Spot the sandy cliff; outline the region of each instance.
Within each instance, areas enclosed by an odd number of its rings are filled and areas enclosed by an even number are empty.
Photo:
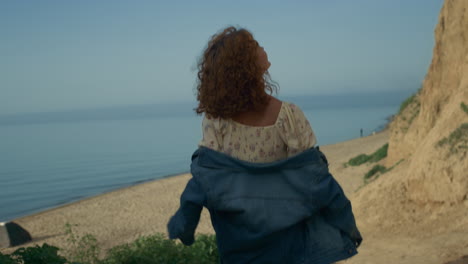
[[[438,249],[432,254],[441,254],[440,259],[445,259],[468,253],[468,188],[468,109],[462,105],[468,105],[468,0],[446,0],[443,5],[435,31],[435,44],[432,61],[422,86],[416,95],[408,101],[408,105],[397,115],[390,127],[389,151],[385,164],[388,167],[398,164],[393,170],[382,175],[376,180],[364,187],[355,194],[354,201],[357,217],[368,233],[382,237],[382,234],[395,234],[396,236],[417,238],[422,243],[434,243],[439,240],[445,240],[444,244],[437,244]],[[465,234],[459,237],[454,234]]]
[[[458,203],[467,198],[468,188],[468,163],[466,159],[467,149],[467,129],[462,130],[463,134],[454,145],[446,144],[439,146],[438,142],[448,137],[464,123],[468,123],[468,113],[464,112],[461,106],[462,101],[468,105],[468,1],[460,0],[449,0],[444,3],[435,32],[435,44],[432,62],[425,79],[422,88],[411,105],[397,117],[391,128],[391,134],[387,164],[389,166],[402,159],[411,159],[405,181],[409,196],[412,200],[420,202],[443,202]]]

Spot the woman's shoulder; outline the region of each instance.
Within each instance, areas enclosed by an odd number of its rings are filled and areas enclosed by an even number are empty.
[[[302,131],[305,129],[310,127],[310,124],[305,114],[301,108],[292,102],[284,101],[282,104],[282,108],[278,118],[277,126],[282,129],[282,132],[286,134],[292,133],[294,134],[298,131]]]
[[[286,107],[292,110],[292,111],[296,111],[297,110],[302,111],[300,107],[296,104],[294,102],[288,101],[282,101],[282,104]]]
[[[291,102],[283,102],[282,112],[279,118],[278,125],[280,134],[288,146],[288,155],[294,155],[307,149],[314,146],[316,142],[315,136],[310,124],[307,118],[301,108],[295,104]]]
[[[271,96],[271,103],[269,104],[270,108],[270,112],[275,112],[279,114],[281,114],[286,111],[291,111],[289,112],[295,113],[297,112],[302,113],[302,111],[300,107],[294,103],[290,101],[284,101]]]
[[[205,114],[202,121],[203,130],[205,131],[209,129],[212,129],[216,131],[220,131],[224,130],[227,125],[227,120],[218,117],[216,118],[211,116],[207,114]]]
[[[280,114],[279,117],[290,119],[292,119],[292,120],[300,118],[300,119],[304,117],[304,114],[302,110],[299,106],[292,102],[288,101],[282,101]]]

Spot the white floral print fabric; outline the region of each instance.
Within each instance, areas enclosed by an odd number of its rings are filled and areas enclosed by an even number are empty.
[[[305,150],[312,147],[316,144],[316,139],[309,122],[300,108],[291,103],[283,102],[276,123],[270,126],[250,126],[238,123],[230,119],[210,118],[205,115],[202,124],[203,137],[199,145],[221,152],[241,160],[258,163],[272,162],[296,155]]]

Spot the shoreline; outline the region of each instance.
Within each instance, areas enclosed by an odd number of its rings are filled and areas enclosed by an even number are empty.
[[[173,177],[175,177],[189,173],[189,171],[185,171],[178,173],[173,173],[156,178],[136,181],[129,183],[131,184],[121,186],[114,189],[110,189],[90,196],[83,196],[76,199],[70,199],[60,203],[39,209],[33,211],[33,212],[11,218],[8,218],[4,221],[0,221],[0,223],[13,222],[20,219],[33,216],[49,211],[65,207],[72,204],[91,199],[96,197],[128,188],[146,183],[163,179]]]
[[[123,187],[118,187],[118,188],[102,192],[95,195],[89,196],[74,200],[73,199],[64,203],[48,207],[32,213],[21,216],[5,221],[3,223],[10,222],[14,222],[17,220],[25,218],[35,217],[44,213],[51,212],[49,211],[59,210],[68,206],[79,203],[88,201],[98,197],[110,194],[121,191],[126,189],[156,181],[168,178],[181,176],[191,173],[187,171],[187,172],[176,173],[167,175],[157,178],[145,180],[137,181]]]
[[[143,180],[134,181],[127,185],[126,185],[105,191],[89,196],[84,196],[77,199],[71,199],[61,203],[35,210],[34,209],[32,213],[28,213],[11,218],[6,218],[5,222],[13,222],[19,219],[35,216],[53,210],[62,208],[67,206],[71,204],[78,203],[103,195],[121,190],[150,182],[168,178],[175,177],[191,173],[188,171],[184,171],[179,173],[173,173],[156,178]],[[344,143],[346,142],[368,137],[382,133],[385,133],[388,129],[386,127],[380,130],[375,130],[374,134],[370,134],[362,137],[358,137],[343,141],[341,141],[326,145],[318,145],[321,149],[327,146],[331,146]]]

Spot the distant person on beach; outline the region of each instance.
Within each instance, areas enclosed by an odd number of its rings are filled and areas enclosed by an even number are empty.
[[[328,171],[328,161],[316,146],[316,137],[307,119],[301,109],[292,103],[281,101],[271,95],[278,89],[268,74],[270,63],[266,53],[248,30],[228,27],[213,36],[199,61],[197,94],[198,106],[195,110],[198,114],[205,113],[202,125],[203,137],[192,157],[191,172],[193,177],[188,183],[181,197],[180,207],[168,224],[169,238],[179,238],[186,246],[194,243],[194,234],[203,206],[209,210],[216,235],[221,263],[330,263],[351,257],[357,253],[356,248],[360,245],[362,238],[356,226],[350,203],[341,188]]]

